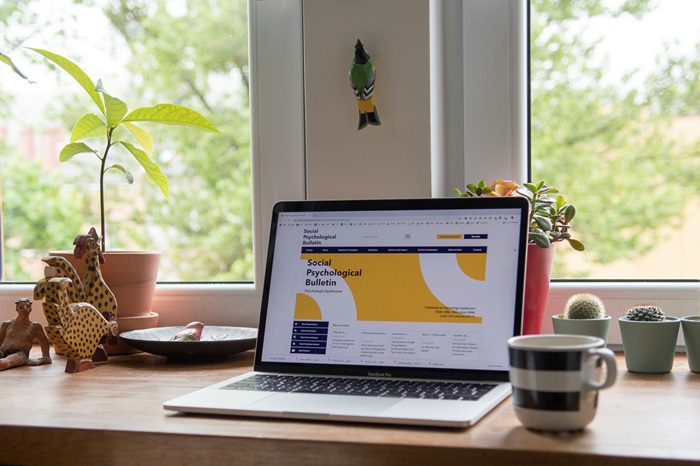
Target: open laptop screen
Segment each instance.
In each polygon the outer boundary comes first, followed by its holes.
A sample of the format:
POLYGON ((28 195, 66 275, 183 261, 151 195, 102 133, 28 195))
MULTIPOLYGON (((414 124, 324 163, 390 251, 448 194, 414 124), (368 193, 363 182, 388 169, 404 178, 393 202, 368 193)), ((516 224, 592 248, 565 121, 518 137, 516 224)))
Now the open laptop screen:
POLYGON ((519 331, 525 242, 526 205, 522 199, 436 199, 416 201, 379 201, 283 203, 275 208, 266 279, 257 363, 435 369, 508 370, 506 340, 519 331))

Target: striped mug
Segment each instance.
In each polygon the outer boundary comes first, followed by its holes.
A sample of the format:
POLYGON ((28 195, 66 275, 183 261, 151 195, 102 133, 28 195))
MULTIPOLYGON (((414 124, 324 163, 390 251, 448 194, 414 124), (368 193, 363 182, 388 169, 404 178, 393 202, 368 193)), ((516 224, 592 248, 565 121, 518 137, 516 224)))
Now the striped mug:
POLYGON ((513 390, 513 405, 517 416, 523 425, 531 429, 549 431, 569 431, 580 430, 590 423, 595 416, 597 405, 598 390, 612 386, 616 377, 616 362, 614 354, 608 349, 604 348, 605 344, 601 338, 575 335, 530 335, 510 338, 508 342, 509 348, 510 369, 509 374, 513 390), (607 369, 603 370, 603 361, 607 369))

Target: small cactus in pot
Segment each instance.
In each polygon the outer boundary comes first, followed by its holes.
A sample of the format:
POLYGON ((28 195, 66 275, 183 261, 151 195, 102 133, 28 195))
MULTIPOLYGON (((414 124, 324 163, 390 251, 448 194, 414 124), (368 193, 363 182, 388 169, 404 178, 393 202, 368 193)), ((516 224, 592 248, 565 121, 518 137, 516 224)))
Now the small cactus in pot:
POLYGON ((582 293, 571 296, 566 303, 563 317, 567 319, 599 319, 604 318, 606 314, 605 307, 601 299, 593 294, 586 293, 582 293))
POLYGON ((651 305, 639 305, 629 309, 624 316, 619 319, 620 330, 623 343, 625 359, 628 371, 644 373, 666 373, 672 369, 677 338, 680 325, 680 318, 667 316, 661 308, 651 305))
POLYGON ((611 318, 606 315, 605 307, 602 301, 599 297, 589 293, 582 293, 571 296, 567 301, 564 310, 562 314, 552 316, 552 323, 555 334, 568 334, 593 336, 601 338, 607 343, 607 337, 611 318))
POLYGON ((625 316, 628 320, 635 321, 647 321, 651 322, 656 321, 663 321, 665 317, 665 313, 661 308, 654 306, 648 305, 643 306, 636 306, 631 308, 627 310, 625 316))

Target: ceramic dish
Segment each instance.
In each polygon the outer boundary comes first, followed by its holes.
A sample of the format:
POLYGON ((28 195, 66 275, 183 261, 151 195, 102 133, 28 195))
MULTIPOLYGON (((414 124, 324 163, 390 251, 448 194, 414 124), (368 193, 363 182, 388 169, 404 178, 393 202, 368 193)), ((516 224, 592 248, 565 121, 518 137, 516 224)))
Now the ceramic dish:
POLYGON ((258 329, 245 327, 209 326, 203 327, 201 341, 171 341, 172 337, 178 332, 184 329, 183 325, 136 330, 125 332, 119 335, 126 343, 140 350, 150 353, 176 359, 182 359, 219 358, 254 348, 258 329))

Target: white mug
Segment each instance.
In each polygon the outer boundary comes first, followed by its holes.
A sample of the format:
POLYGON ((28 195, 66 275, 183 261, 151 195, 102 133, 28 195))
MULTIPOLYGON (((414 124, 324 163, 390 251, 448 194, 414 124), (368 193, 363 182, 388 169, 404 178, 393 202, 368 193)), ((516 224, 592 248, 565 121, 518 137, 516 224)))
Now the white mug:
POLYGON ((616 362, 614 354, 606 348, 603 340, 597 337, 574 335, 529 335, 510 338, 508 342, 510 363, 510 380, 513 387, 513 404, 516 415, 523 425, 531 429, 549 431, 572 431, 582 429, 592 421, 596 414, 598 391, 613 385, 616 377, 616 362), (599 381, 603 375, 603 361, 607 368, 603 382, 599 381))

